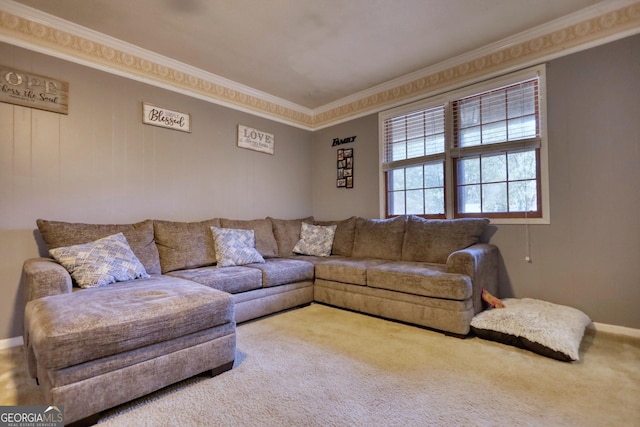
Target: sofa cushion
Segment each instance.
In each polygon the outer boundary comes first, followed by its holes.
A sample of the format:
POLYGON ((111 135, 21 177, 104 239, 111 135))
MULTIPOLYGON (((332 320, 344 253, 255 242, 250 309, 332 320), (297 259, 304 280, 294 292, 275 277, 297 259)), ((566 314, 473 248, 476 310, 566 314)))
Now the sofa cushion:
POLYGON ((278 256, 278 246, 274 235, 271 221, 267 217, 266 219, 244 220, 233 220, 222 218, 220 220, 221 227, 226 228, 253 230, 255 238, 255 246, 258 251, 265 258, 278 256))
POLYGON ((314 219, 313 217, 298 219, 287 220, 268 217, 267 219, 271 221, 273 229, 273 233, 278 247, 278 257, 287 257, 293 254, 292 250, 296 243, 299 241, 300 237, 302 223, 313 223, 314 219))
POLYGON ((306 255, 327 257, 331 255, 332 247, 335 233, 336 225, 324 226, 303 223, 300 234, 300 239, 296 244, 292 250, 294 253, 306 255))
POLYGON ((471 279, 467 276, 459 274, 447 273, 445 266, 434 264, 398 261, 369 267, 367 271, 367 286, 376 288, 429 297, 441 298, 453 300, 466 300, 471 298, 473 292, 471 279))
POLYGON ((218 260, 217 267, 224 267, 249 264, 250 263, 265 263, 264 259, 255 248, 255 240, 253 230, 248 230, 225 228, 211 227, 216 253, 218 260))
POLYGON ((233 297, 229 294, 178 278, 157 275, 147 279, 140 279, 139 283, 123 282, 109 286, 89 289, 69 294, 50 296, 28 302, 25 309, 25 326, 30 332, 29 338, 39 363, 50 369, 58 369, 170 340, 213 327, 234 322, 234 312, 233 297))
POLYGON ((262 272, 262 285, 264 288, 302 281, 313 280, 314 276, 314 264, 300 260, 276 258, 277 259, 268 259, 265 263, 259 264, 250 264, 245 267, 254 268, 262 272))
POLYGON ((367 269, 376 265, 382 264, 387 262, 386 260, 376 259, 339 258, 341 259, 331 259, 315 265, 315 274, 316 278, 332 281, 365 286, 367 285, 367 269))
POLYGON ((126 239, 121 232, 114 235, 99 239, 93 242, 65 247, 56 248, 49 251, 51 256, 66 269, 79 287, 86 288, 101 286, 117 282, 149 277, 144 267, 132 251, 126 239))
POLYGON ((157 274, 161 272, 158 250, 154 240, 153 220, 147 220, 132 224, 96 224, 74 223, 37 219, 37 226, 48 248, 52 249, 91 242, 104 237, 122 232, 126 238, 133 252, 143 265, 148 274, 157 274))
POLYGON ((389 219, 373 219, 357 218, 356 223, 355 236, 352 256, 356 258, 374 258, 390 260, 400 260, 406 223, 406 217, 401 216, 389 219))
POLYGON ((354 216, 347 219, 338 221, 315 221, 314 225, 321 225, 325 226, 336 225, 336 229, 332 249, 332 255, 345 256, 349 257, 352 256, 355 234, 355 230, 357 217, 354 216))
POLYGON ((231 266, 226 268, 208 267, 204 267, 192 269, 174 271, 166 274, 172 276, 190 280, 212 288, 233 294, 258 289, 262 287, 262 274, 259 270, 242 266, 231 266))
POLYGON ((210 227, 220 227, 220 219, 211 219, 199 222, 181 222, 154 220, 155 241, 158 249, 162 273, 178 270, 195 268, 213 265, 216 263, 215 247, 210 227))
POLYGON ((429 220, 416 216, 409 216, 407 223, 407 230, 405 234, 402 250, 402 260, 444 264, 451 253, 468 247, 478 242, 479 238, 489 223, 489 219, 481 218, 469 218, 449 220, 429 220))

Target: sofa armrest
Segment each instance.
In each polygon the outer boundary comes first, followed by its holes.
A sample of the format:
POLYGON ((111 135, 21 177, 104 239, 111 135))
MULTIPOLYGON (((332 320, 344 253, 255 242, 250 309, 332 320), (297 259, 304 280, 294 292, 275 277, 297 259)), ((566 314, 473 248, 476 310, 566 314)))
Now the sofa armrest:
POLYGON ((499 252, 496 246, 489 244, 476 244, 467 248, 451 253, 446 262, 447 272, 467 275, 471 278, 473 289, 473 302, 475 313, 480 313, 483 309, 481 296, 483 287, 493 294, 497 294, 498 280, 498 266, 499 252))
POLYGON ((72 280, 70 275, 64 267, 52 259, 46 258, 33 258, 25 261, 23 265, 23 274, 25 289, 25 303, 29 301, 47 296, 68 293, 72 293, 72 280))

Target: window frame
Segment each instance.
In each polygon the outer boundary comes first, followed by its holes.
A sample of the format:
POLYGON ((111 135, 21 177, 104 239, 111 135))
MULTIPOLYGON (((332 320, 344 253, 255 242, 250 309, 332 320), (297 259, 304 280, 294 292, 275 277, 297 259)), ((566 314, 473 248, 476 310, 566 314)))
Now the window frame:
MULTIPOLYGON (((427 218, 447 218, 489 217, 494 224, 550 224, 549 180, 546 99, 546 68, 543 64, 461 87, 452 87, 438 94, 387 110, 378 113, 379 134, 380 217, 390 217, 388 210, 388 172, 385 168, 385 121, 391 118, 409 114, 414 111, 431 108, 441 105, 445 106, 444 205, 445 215, 418 215, 427 218), (460 150, 454 143, 453 102, 462 98, 494 90, 538 77, 539 143, 536 147, 523 146, 528 149, 535 148, 537 163, 537 202, 541 209, 537 216, 519 213, 513 214, 508 212, 498 213, 457 213, 458 196, 455 157, 461 158, 460 150)), ((425 158, 401 160, 398 168, 427 163, 425 158)), ((503 143, 505 148, 513 150, 518 147, 518 141, 497 143, 496 147, 503 143)), ((427 156, 430 160, 434 160, 434 156, 427 156)))

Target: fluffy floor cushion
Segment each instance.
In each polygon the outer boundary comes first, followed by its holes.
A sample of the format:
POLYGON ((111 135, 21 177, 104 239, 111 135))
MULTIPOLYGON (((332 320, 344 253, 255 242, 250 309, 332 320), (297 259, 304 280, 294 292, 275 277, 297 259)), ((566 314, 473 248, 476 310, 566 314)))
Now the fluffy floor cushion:
POLYGON ((529 350, 548 357, 563 361, 579 361, 579 348, 586 327, 591 321, 587 315, 577 309, 544 301, 527 298, 521 299, 503 299, 504 308, 494 308, 481 312, 472 319, 471 326, 472 331, 480 338, 491 340, 529 350))

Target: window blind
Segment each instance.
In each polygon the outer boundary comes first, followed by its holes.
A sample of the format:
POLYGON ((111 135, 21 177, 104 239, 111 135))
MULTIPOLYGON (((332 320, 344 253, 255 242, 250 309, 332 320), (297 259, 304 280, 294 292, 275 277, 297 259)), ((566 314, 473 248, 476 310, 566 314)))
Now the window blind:
POLYGON ((454 137, 452 141, 452 156, 457 157, 464 153, 489 152, 494 144, 500 144, 499 151, 511 148, 536 148, 540 143, 539 100, 539 88, 538 79, 534 78, 516 84, 469 96, 453 101, 452 106, 453 115, 454 137))
POLYGON ((387 170, 409 164, 414 164, 421 160, 428 161, 436 157, 442 157, 445 151, 445 105, 440 105, 411 112, 407 114, 389 118, 384 121, 383 169, 387 170))

